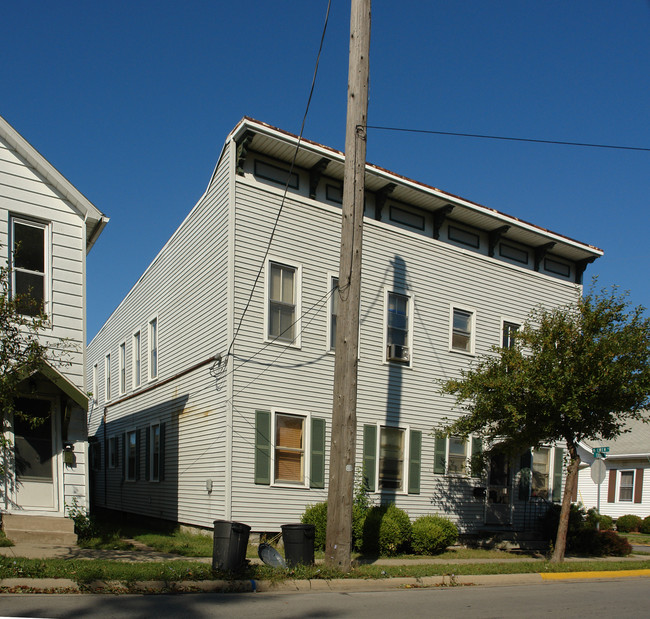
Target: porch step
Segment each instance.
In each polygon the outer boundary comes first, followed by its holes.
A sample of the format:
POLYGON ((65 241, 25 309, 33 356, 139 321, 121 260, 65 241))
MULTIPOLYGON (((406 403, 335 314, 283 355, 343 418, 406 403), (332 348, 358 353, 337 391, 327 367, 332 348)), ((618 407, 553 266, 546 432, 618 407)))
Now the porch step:
POLYGON ((37 516, 17 514, 2 514, 2 527, 7 538, 16 543, 25 542, 56 546, 57 545, 75 545, 77 541, 77 536, 74 532, 74 523, 71 519, 63 517, 37 516))

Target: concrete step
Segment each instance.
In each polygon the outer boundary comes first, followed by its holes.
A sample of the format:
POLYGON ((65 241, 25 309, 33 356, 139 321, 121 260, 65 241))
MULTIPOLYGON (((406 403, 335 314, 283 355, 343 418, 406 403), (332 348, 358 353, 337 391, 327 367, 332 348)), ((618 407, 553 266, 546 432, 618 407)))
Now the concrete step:
POLYGON ((28 542, 52 545, 76 545, 77 537, 74 531, 74 523, 70 518, 43 516, 34 516, 19 514, 3 514, 2 519, 3 529, 7 538, 15 542, 28 542))

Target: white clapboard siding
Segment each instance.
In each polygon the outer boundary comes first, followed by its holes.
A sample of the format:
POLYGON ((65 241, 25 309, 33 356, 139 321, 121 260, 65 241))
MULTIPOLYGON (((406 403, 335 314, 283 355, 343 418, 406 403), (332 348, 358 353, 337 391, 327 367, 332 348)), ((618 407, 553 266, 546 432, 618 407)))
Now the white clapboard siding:
MULTIPOLYGON (((41 334, 43 343, 50 348, 52 365, 80 390, 85 392, 84 367, 84 287, 85 235, 84 216, 10 146, 0 138, 0 251, 2 265, 7 264, 9 247, 9 222, 12 215, 48 223, 50 234, 49 307, 50 327, 41 334)), ((63 505, 70 505, 73 498, 77 498, 81 506, 85 506, 87 500, 85 411, 78 410, 73 415, 81 417, 75 421, 76 435, 71 429, 68 438, 74 448, 75 464, 63 466, 63 505)))
MULTIPOLYGON (((308 199, 309 173, 299 168, 300 190, 288 190, 253 176, 253 152, 240 161, 245 152, 228 142, 207 191, 90 344, 87 359, 88 376, 97 364, 98 392, 90 417, 90 432, 101 441, 135 428, 144 431, 156 420, 166 423, 165 480, 123 482, 121 466, 96 474, 96 504, 209 528, 213 519, 226 518, 245 522, 258 531, 276 531, 284 524, 298 521, 306 506, 326 499, 327 490, 254 484, 255 410, 282 411, 326 419, 326 463, 329 454, 334 356, 326 346, 330 275, 338 273, 341 207, 324 199, 323 180, 315 193, 321 200, 308 199), (269 342, 265 336, 266 264, 271 259, 300 269, 300 345, 290 346, 269 342), (176 374, 228 349, 228 334, 239 331, 225 374, 212 377, 206 364, 178 378, 176 374), (155 315, 159 330, 159 375, 155 381, 148 380, 147 356, 148 322, 155 315), (143 380, 139 395, 132 386, 132 336, 141 330, 143 380), (118 394, 118 355, 120 342, 126 342, 127 389, 118 394), (108 352, 112 361, 112 392, 107 403, 103 363, 108 352), (243 175, 234 171, 242 163, 243 175)), ((580 292, 580 286, 533 270, 532 262, 522 266, 487 256, 487 231, 481 231, 482 245, 477 252, 449 242, 445 225, 439 241, 432 238, 432 216, 427 213, 424 233, 394 224, 383 210, 381 222, 374 219, 374 197, 370 192, 364 234, 357 419, 357 462, 361 466, 364 424, 386 424, 422 432, 420 493, 389 496, 413 518, 430 512, 448 515, 466 532, 484 525, 485 503, 473 490, 486 480, 434 474, 434 428, 446 417, 454 417, 453 399, 439 394, 440 382, 456 376, 479 356, 501 342, 502 320, 523 323, 538 302, 553 306, 572 302, 580 292), (385 290, 403 291, 411 295, 412 363, 407 367, 384 362, 385 290), (451 307, 475 311, 475 348, 473 356, 450 351, 451 307)), ((388 495, 373 494, 373 501, 386 500, 388 495)), ((271 155, 276 147, 266 143, 266 152, 271 155)))
MULTIPOLYGON (((500 343, 502 318, 524 320, 541 298, 550 304, 564 304, 575 298, 577 286, 367 218, 364 225, 360 358, 359 363, 357 461, 362 453, 362 424, 380 421, 423 432, 420 495, 397 494, 393 500, 406 509, 413 518, 426 513, 447 513, 466 529, 483 524, 484 503, 473 498, 472 489, 478 482, 433 474, 434 425, 450 414, 453 400, 439 396, 439 381, 454 377, 473 357, 449 351, 450 306, 473 309, 476 313, 476 354, 487 353, 492 345, 500 343), (396 286, 414 295, 413 365, 409 369, 383 364, 384 288, 396 286)), ((233 518, 245 521, 256 529, 277 529, 281 524, 298 520, 306 505, 325 499, 325 490, 301 490, 254 485, 254 414, 256 409, 283 410, 326 417, 329 437, 334 357, 325 352, 327 310, 325 301, 315 310, 315 318, 304 317, 300 349, 272 343, 264 348, 263 313, 265 282, 263 276, 256 288, 250 308, 241 328, 237 351, 244 357, 255 355, 254 360, 239 369, 234 378, 235 432, 233 443, 233 518)), ((327 294, 327 271, 338 271, 340 211, 291 197, 286 200, 274 237, 269 257, 302 267, 302 314, 327 294)), ((266 241, 277 212, 277 198, 264 184, 238 178, 235 317, 238 321, 264 254, 266 241)))
POLYGON ((179 378, 175 375, 225 350, 227 346, 228 216, 228 152, 226 148, 214 178, 205 194, 90 344, 87 357, 87 372, 90 377, 96 363, 98 368, 97 412, 91 415, 89 432, 102 442, 132 429, 144 431, 154 422, 165 423, 165 479, 155 482, 144 480, 145 440, 141 441, 141 478, 136 481, 122 481, 123 453, 118 467, 99 472, 93 496, 97 505, 203 526, 211 526, 214 519, 224 518, 225 431, 226 389, 210 375, 210 365, 205 365, 179 378), (158 378, 149 381, 148 326, 153 316, 158 321, 158 378), (133 389, 133 334, 139 330, 141 334, 142 385, 133 389), (118 394, 118 359, 120 342, 126 342, 126 393, 118 394), (105 392, 104 361, 107 352, 112 356, 112 395, 107 404, 105 392), (138 391, 168 380, 172 381, 138 395, 138 391), (208 494, 206 482, 213 479, 213 490, 208 494), (106 423, 104 429, 101 412, 106 405, 106 423), (116 404, 110 403, 134 394, 131 398, 116 404))

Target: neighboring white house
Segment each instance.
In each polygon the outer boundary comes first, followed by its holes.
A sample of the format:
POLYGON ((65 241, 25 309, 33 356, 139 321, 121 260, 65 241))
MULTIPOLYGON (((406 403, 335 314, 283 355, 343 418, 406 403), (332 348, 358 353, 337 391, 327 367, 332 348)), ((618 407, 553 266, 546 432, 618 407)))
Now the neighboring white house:
MULTIPOLYGON (((245 117, 227 137, 207 190, 88 347, 87 371, 93 382, 89 429, 99 452, 92 478, 94 505, 208 528, 216 518, 243 521, 258 531, 278 530, 281 524, 298 520, 306 505, 326 500, 331 415, 344 154, 245 117)), ((375 500, 394 501, 414 518, 425 513, 447 513, 467 532, 492 524, 523 526, 536 517, 539 504, 560 496, 563 450, 550 448, 529 452, 515 462, 495 455, 489 475, 472 476, 468 465, 479 441, 436 440, 431 430, 452 411, 453 399, 439 395, 439 381, 454 377, 482 353, 504 343, 539 302, 554 307, 575 300, 587 265, 602 254, 601 250, 371 165, 367 164, 358 385, 357 465, 364 468, 375 500)))
MULTIPOLYGON (((75 496, 81 508, 87 505, 87 432, 86 419, 88 399, 84 375, 86 333, 85 300, 86 255, 108 220, 0 116, 0 244, 3 265, 11 266, 10 294, 27 293, 44 308, 50 322, 41 335, 49 347, 61 351, 60 340, 67 339, 64 357, 60 363, 54 360, 39 372, 25 379, 17 405, 27 412, 45 418, 44 423, 32 428, 29 423, 16 417, 5 431, 15 447, 7 463, 7 474, 0 488, 0 510, 6 514, 61 516, 75 496)), ((25 314, 34 313, 38 310, 25 307, 25 314)))
POLYGON ((579 447, 579 454, 583 464, 579 472, 577 500, 589 509, 597 506, 598 487, 592 479, 590 468, 595 458, 592 449, 604 446, 609 449, 604 460, 606 471, 605 479, 600 486, 600 513, 615 519, 623 515, 634 514, 643 518, 650 515, 650 423, 635 421, 628 424, 629 431, 610 441, 583 441, 579 447))

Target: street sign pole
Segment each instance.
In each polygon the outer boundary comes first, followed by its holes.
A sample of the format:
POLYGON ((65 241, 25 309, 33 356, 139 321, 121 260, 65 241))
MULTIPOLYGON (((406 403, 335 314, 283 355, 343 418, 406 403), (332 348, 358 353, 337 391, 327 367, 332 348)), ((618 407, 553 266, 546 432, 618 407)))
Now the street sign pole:
MULTIPOLYGON (((604 461, 601 456, 605 449, 609 452, 609 448, 595 448, 593 451, 596 458, 591 466, 591 475, 592 479, 597 486, 597 508, 598 516, 600 516, 600 493, 601 485, 605 478, 606 474, 606 467, 604 461)), ((596 531, 600 529, 599 518, 596 523, 596 531)))

